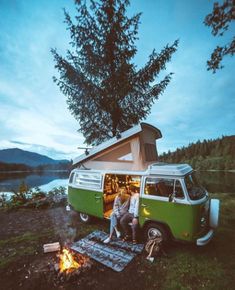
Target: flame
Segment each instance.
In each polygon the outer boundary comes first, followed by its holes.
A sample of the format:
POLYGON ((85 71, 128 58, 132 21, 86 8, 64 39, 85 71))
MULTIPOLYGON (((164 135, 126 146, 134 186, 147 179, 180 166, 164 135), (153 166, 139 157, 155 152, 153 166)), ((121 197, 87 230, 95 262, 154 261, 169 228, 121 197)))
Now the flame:
POLYGON ((72 254, 68 249, 64 248, 62 251, 62 254, 60 254, 60 263, 59 268, 60 266, 60 272, 70 272, 74 270, 74 269, 78 269, 81 265, 77 262, 75 260, 72 254))

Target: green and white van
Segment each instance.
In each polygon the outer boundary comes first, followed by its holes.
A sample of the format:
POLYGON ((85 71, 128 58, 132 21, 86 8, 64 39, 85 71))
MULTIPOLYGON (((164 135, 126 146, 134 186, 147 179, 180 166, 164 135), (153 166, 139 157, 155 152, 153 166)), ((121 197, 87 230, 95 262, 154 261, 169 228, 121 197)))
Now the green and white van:
POLYGON ((134 185, 138 188, 140 193, 139 212, 139 223, 142 233, 146 239, 158 236, 162 236, 164 240, 171 239, 195 243, 196 245, 201 246, 206 245, 213 237, 214 231, 218 224, 219 214, 219 200, 215 199, 210 199, 207 191, 198 182, 195 171, 188 164, 171 164, 151 163, 145 171, 113 170, 73 169, 70 175, 68 189, 68 201, 70 205, 75 211, 79 212, 80 219, 84 222, 88 222, 92 216, 100 218, 109 218, 112 210, 114 199, 120 189, 125 187, 128 191, 129 185, 134 185))

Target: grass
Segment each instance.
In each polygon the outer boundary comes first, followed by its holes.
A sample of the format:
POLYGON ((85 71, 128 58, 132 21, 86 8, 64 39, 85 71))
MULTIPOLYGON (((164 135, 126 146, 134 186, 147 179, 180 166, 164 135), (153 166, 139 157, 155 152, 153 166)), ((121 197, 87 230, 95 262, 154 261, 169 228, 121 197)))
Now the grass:
POLYGON ((35 248, 31 246, 24 246, 26 247, 21 247, 23 248, 19 251, 15 250, 17 249, 12 249, 8 255, 4 257, 3 255, 0 259, 0 268, 5 268, 11 263, 17 260, 21 257, 23 257, 27 255, 31 255, 35 253, 35 248))
POLYGON ((22 235, 21 235, 7 239, 3 240, 0 240, 0 247, 9 244, 16 244, 24 242, 34 241, 38 241, 38 239, 43 237, 48 236, 48 234, 52 233, 52 231, 47 231, 49 230, 42 232, 38 234, 33 233, 29 232, 27 232, 22 235))
MULTIPOLYGON (((235 275, 235 249, 234 245, 235 241, 234 229, 235 225, 235 196, 226 194, 213 194, 211 198, 218 198, 221 200, 220 219, 220 225, 213 240, 207 245, 203 247, 197 247, 193 245, 188 245, 174 244, 170 246, 170 258, 161 258, 154 264, 150 265, 151 279, 153 285, 158 283, 159 289, 219 289, 234 289, 235 275)), ((148 289, 154 289, 154 287, 148 287, 148 289)))
MULTIPOLYGON (((235 236, 234 232, 235 224, 235 194, 217 193, 219 194, 211 194, 211 198, 216 198, 220 199, 220 223, 213 239, 209 244, 203 247, 197 247, 196 245, 188 244, 174 243, 170 244, 167 250, 166 250, 168 257, 162 256, 156 259, 154 263, 150 263, 145 259, 146 253, 136 258, 134 266, 136 273, 131 272, 133 283, 139 284, 135 280, 141 282, 142 289, 184 290, 189 289, 195 290, 202 289, 234 289, 235 275, 235 236)), ((96 222, 88 226, 81 225, 80 232, 81 238, 93 230, 105 228, 107 232, 107 224, 96 222)), ((127 268, 126 275, 130 275, 127 268)))
MULTIPOLYGON (((211 195, 212 198, 219 198, 221 202, 220 215, 220 224, 216 232, 214 239, 207 245, 203 247, 199 247, 189 244, 172 243, 166 250, 168 256, 159 256, 152 264, 145 259, 146 254, 144 253, 136 258, 130 267, 129 267, 122 273, 114 275, 118 286, 120 278, 129 279, 136 285, 140 282, 142 289, 184 290, 189 289, 195 290, 202 289, 234 289, 235 285, 235 236, 234 232, 235 224, 235 195, 223 193, 221 193, 211 195)), ((39 233, 26 232, 25 234, 4 240, 0 240, 0 255, 2 251, 4 254, 0 261, 0 268, 6 268, 15 260, 25 256, 34 254, 42 245, 42 241, 48 239, 48 237, 53 237, 53 230, 48 229, 39 233), (9 249, 7 253, 3 252, 5 248, 9 249)), ((77 239, 81 238, 93 231, 98 229, 108 231, 109 223, 100 220, 96 220, 91 224, 87 225, 80 223, 78 224, 77 239)), ((90 279, 99 279, 95 276, 91 276, 90 279)))
POLYGON ((9 238, 8 239, 0 240, 0 268, 4 268, 8 266, 11 262, 13 262, 17 260, 21 257, 34 254, 37 252, 38 248, 39 240, 43 239, 43 238, 51 236, 54 232, 51 230, 46 230, 37 234, 29 232, 24 233, 24 234, 9 238))

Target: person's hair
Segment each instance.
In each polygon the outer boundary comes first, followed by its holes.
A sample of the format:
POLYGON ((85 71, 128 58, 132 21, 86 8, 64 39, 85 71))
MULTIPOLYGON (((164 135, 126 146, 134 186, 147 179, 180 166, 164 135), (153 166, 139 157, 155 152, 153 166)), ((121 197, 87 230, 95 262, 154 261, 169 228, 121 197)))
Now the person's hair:
POLYGON ((121 188, 119 191, 118 195, 120 196, 125 193, 126 189, 125 191, 125 188, 121 188))
POLYGON ((119 191, 118 195, 121 199, 122 204, 125 200, 125 196, 126 190, 125 188, 121 188, 119 191))
POLYGON ((135 191, 139 192, 139 188, 133 185, 130 185, 130 191, 133 192, 137 192, 135 191))

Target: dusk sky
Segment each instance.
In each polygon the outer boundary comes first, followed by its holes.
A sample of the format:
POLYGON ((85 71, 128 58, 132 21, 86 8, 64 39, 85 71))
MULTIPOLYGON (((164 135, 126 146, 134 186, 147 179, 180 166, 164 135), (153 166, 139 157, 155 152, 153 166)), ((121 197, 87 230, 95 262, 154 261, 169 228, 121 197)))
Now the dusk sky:
MULTIPOLYGON (((57 75, 50 49, 55 47, 59 53, 64 55, 69 46, 70 37, 64 22, 63 7, 74 16, 74 2, 70 0, 0 0, 0 149, 11 148, 15 147, 47 155, 55 159, 72 158, 84 152, 76 148, 83 145, 84 139, 82 135, 77 132, 79 125, 67 108, 66 99, 52 79, 52 75, 57 75)), ((154 47, 158 52, 167 44, 172 44, 176 39, 180 40, 178 50, 173 56, 172 61, 168 63, 166 72, 174 72, 172 80, 162 96, 155 103, 152 108, 151 113, 145 121, 150 123, 161 130, 163 138, 159 140, 157 146, 160 153, 187 145, 198 140, 218 138, 224 135, 233 135, 235 127, 235 56, 225 58, 223 62, 225 67, 215 74, 206 70, 206 62, 215 46, 222 45, 228 41, 235 30, 234 26, 227 32, 223 38, 212 36, 210 29, 203 24, 204 17, 212 10, 213 1, 201 0, 132 0, 127 14, 132 15, 138 12, 143 12, 139 29, 139 39, 137 43, 138 51, 134 61, 139 68, 145 64, 154 47)))

